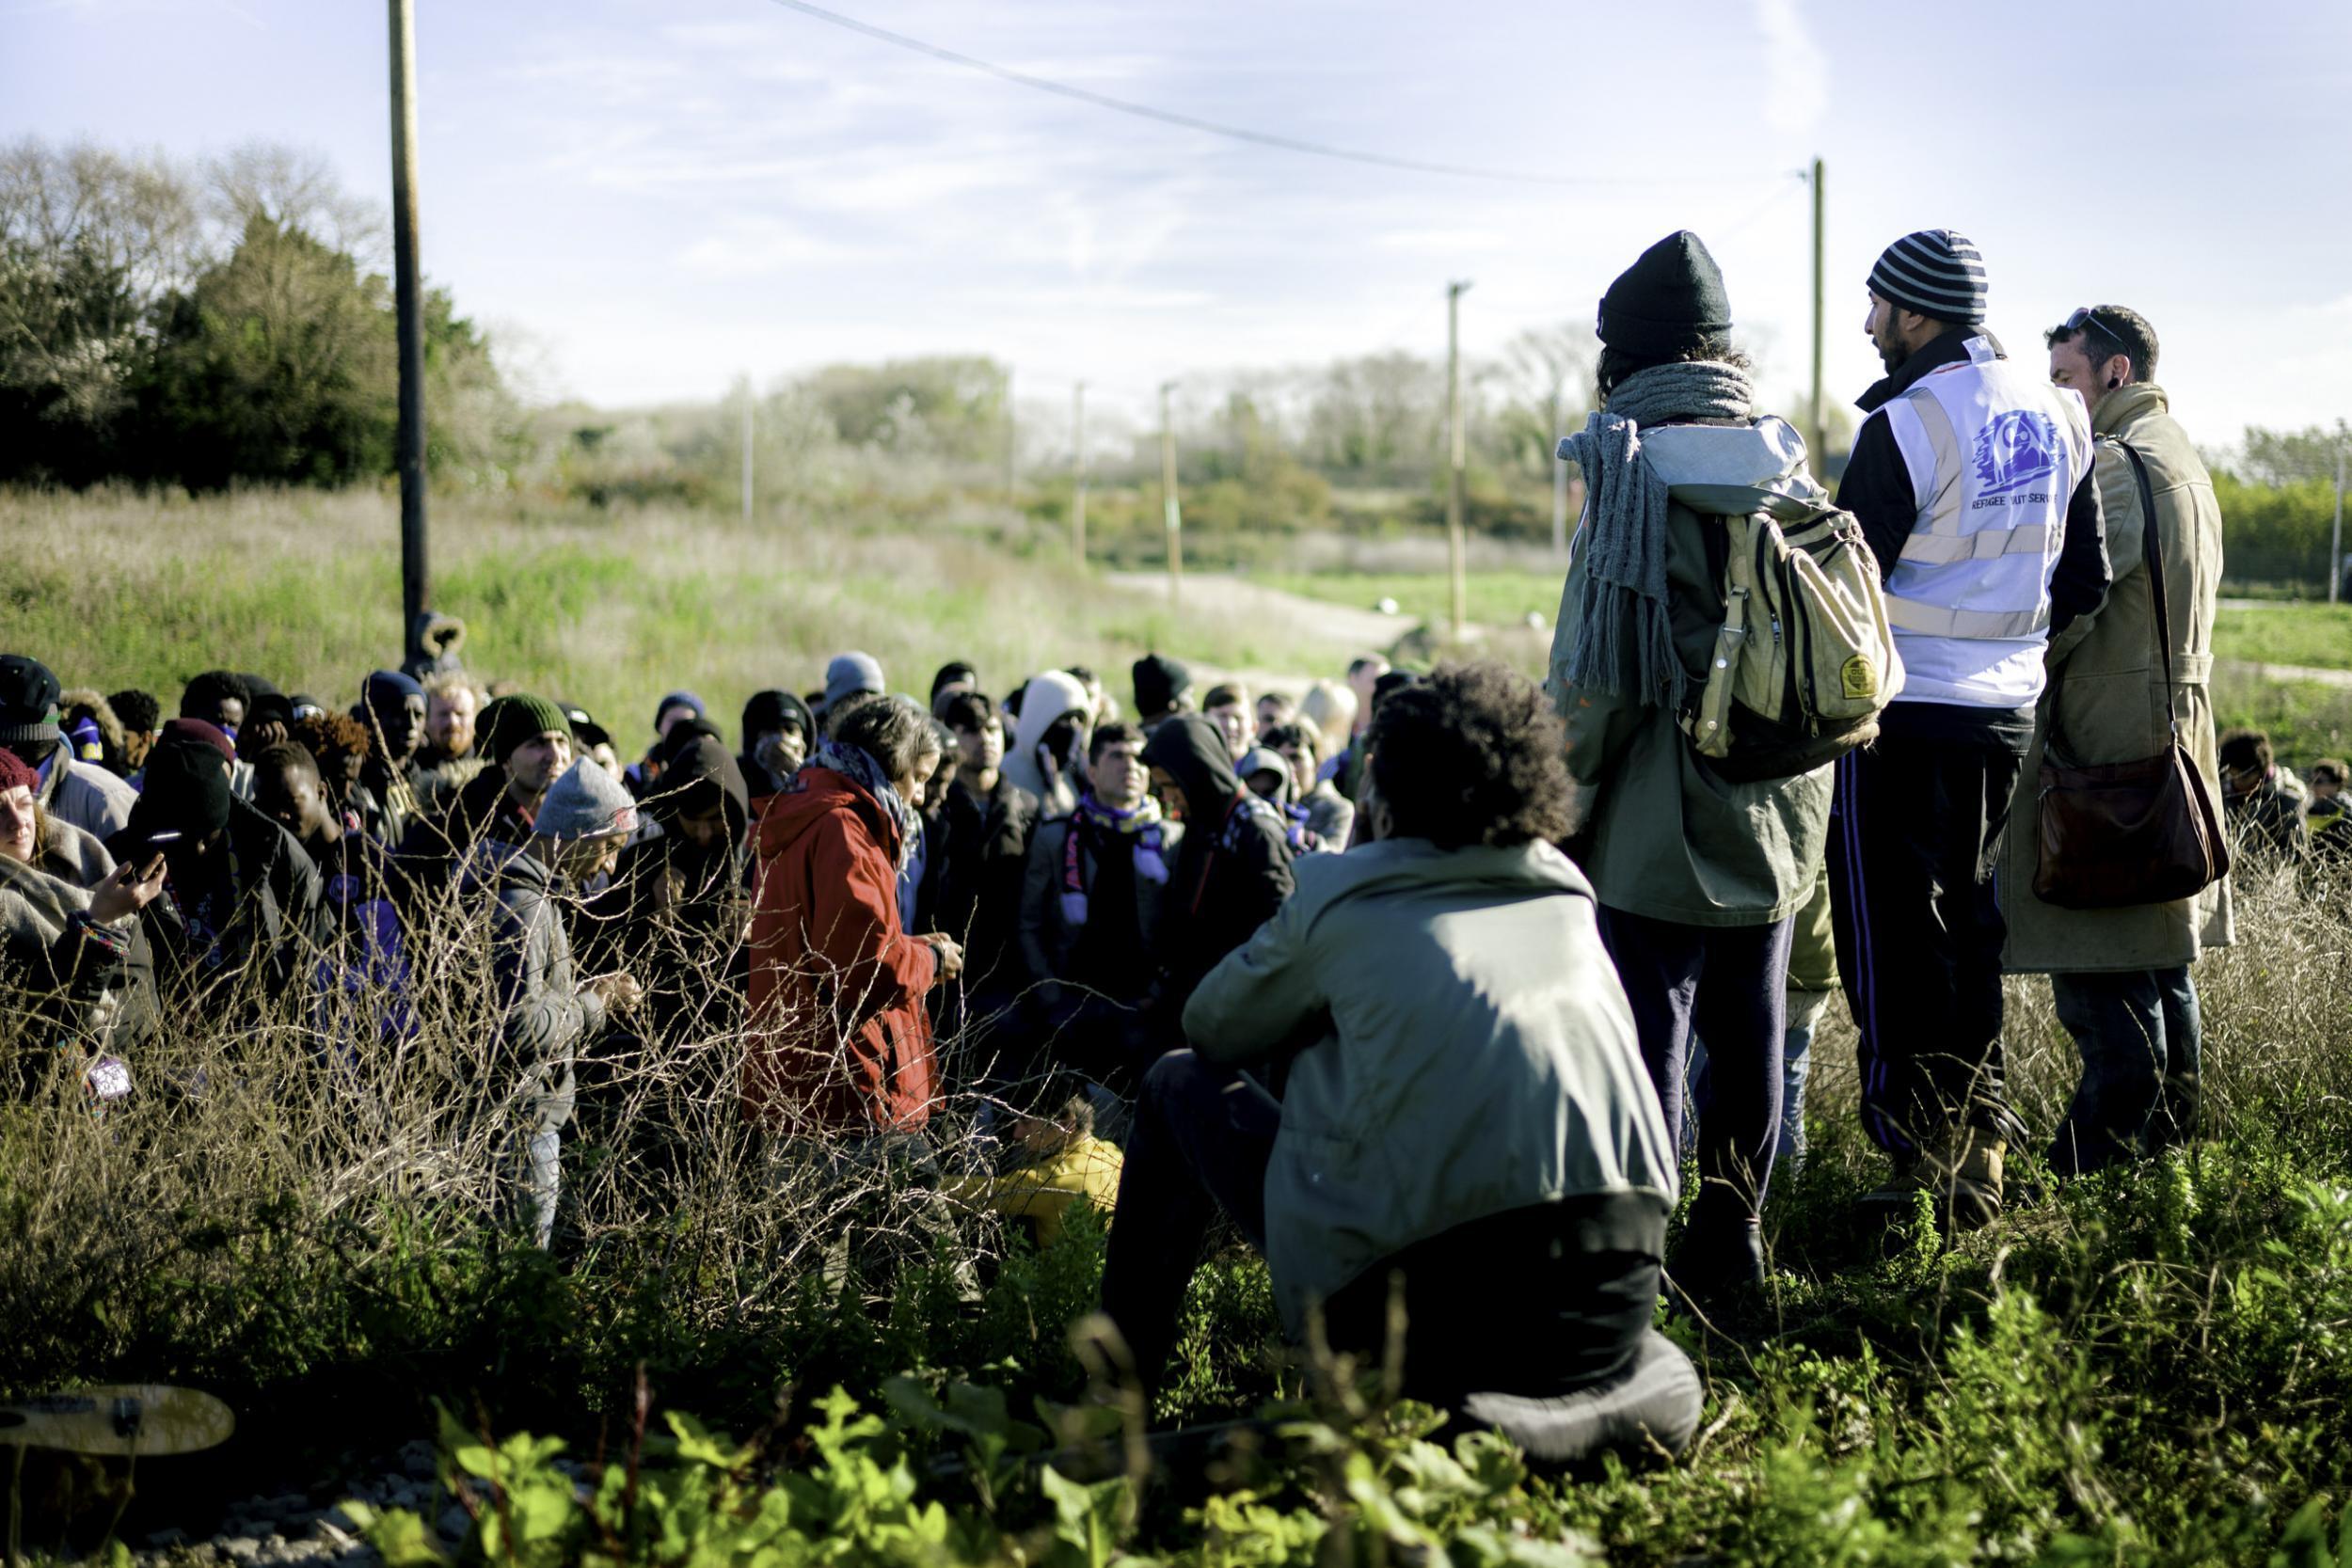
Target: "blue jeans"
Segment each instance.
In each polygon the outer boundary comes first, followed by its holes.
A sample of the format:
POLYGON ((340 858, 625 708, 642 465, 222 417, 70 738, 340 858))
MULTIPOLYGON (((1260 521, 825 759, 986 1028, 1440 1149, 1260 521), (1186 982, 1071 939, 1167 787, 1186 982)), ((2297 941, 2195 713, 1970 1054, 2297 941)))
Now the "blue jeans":
MULTIPOLYGON (((1790 990, 1786 994, 1786 1026, 1784 1035, 1781 1103, 1773 1164, 1792 1175, 1803 1168, 1807 1149, 1804 1107, 1814 1034, 1832 992, 1790 990)), ((1695 1157, 1698 1146, 1698 1125, 1713 1094, 1705 1043, 1694 1037, 1691 1053, 1684 1126, 1679 1153, 1684 1160, 1695 1157)))
POLYGON ((2088 1173, 2185 1141, 2194 1134, 2198 1107, 2201 1024, 2198 997, 2186 965, 2163 970, 2090 974, 2057 974, 2050 976, 2058 1016, 2078 1044, 2083 1066, 2080 1083, 2050 1151, 2051 1165, 2062 1176, 2088 1173))

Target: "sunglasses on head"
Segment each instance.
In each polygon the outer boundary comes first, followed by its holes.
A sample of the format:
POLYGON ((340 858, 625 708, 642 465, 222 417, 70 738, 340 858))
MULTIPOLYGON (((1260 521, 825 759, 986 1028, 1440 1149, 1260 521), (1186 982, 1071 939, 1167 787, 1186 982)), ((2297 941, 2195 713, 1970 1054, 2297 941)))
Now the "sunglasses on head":
POLYGON ((2097 307, 2082 307, 2074 310, 2064 322, 2061 330, 2070 335, 2080 331, 2087 325, 2095 327, 2111 341, 2123 341, 2123 336, 2117 325, 2099 318, 2097 307))

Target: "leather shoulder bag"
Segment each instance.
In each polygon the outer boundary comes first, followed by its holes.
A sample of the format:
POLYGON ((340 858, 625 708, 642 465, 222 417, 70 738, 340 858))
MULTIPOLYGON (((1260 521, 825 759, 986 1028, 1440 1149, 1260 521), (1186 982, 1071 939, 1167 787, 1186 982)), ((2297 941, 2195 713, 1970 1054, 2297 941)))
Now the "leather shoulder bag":
POLYGON ((2181 743, 2172 675, 2171 639, 2157 514, 2146 465, 2135 448, 2118 441, 2133 471, 2143 518, 2144 560, 2166 683, 2169 743, 2163 752, 2143 759, 2091 767, 2072 766, 2062 751, 2058 721, 2064 665, 2052 673, 2049 729, 2038 779, 2039 863, 2033 891, 2042 901, 2061 908, 2090 910, 2169 903, 2189 898, 2228 873, 2231 858, 2212 796, 2195 761, 2181 743))

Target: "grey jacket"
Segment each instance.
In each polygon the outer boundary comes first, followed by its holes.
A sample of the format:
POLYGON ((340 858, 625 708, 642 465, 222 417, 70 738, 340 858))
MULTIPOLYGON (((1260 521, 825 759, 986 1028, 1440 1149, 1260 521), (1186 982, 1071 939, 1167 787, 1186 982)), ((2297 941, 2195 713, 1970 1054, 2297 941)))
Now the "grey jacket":
POLYGON ((56 755, 38 798, 46 814, 99 839, 104 841, 126 827, 139 794, 130 784, 100 766, 69 757, 62 749, 56 755))
POLYGON ((1253 939, 1222 960, 1197 988, 1184 1011, 1184 1031, 1203 1058, 1241 1065, 1303 1046, 1291 1068, 1265 1189, 1266 1246, 1279 1306, 1294 1333, 1303 1328, 1308 1307, 1398 1250, 1470 1221, 1563 1197, 1607 1193, 1653 1194, 1663 1215, 1677 1198, 1678 1165, 1636 1040, 1629 1005, 1598 936, 1591 885, 1552 846, 1443 850, 1424 840, 1391 839, 1296 863, 1296 892, 1253 939))
POLYGON ((601 995, 579 987, 568 935, 555 900, 552 874, 535 859, 506 845, 485 844, 468 872, 495 890, 491 928, 494 984, 502 1011, 501 1087, 516 1093, 518 1114, 531 1121, 532 1131, 554 1131, 571 1119, 575 1094, 574 1063, 580 1048, 602 1033, 606 1014, 601 995))

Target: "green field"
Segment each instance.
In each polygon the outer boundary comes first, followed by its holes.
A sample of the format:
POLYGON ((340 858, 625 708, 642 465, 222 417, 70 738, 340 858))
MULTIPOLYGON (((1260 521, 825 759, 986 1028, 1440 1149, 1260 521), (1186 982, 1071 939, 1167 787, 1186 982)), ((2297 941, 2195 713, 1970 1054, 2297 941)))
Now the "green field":
POLYGON ((2336 670, 2352 670, 2352 605, 2304 601, 2223 608, 2217 618, 2214 640, 2216 657, 2264 663, 2336 670))
MULTIPOLYGON (((1385 598, 1396 600, 1401 620, 1445 626, 1452 615, 1449 578, 1442 573, 1371 574, 1252 572, 1251 580, 1272 588, 1361 609, 1373 608, 1385 598)), ((1488 626, 1519 626, 1530 613, 1539 614, 1549 628, 1559 607, 1563 574, 1549 571, 1503 570, 1470 572, 1466 578, 1467 617, 1472 624, 1488 626)))

